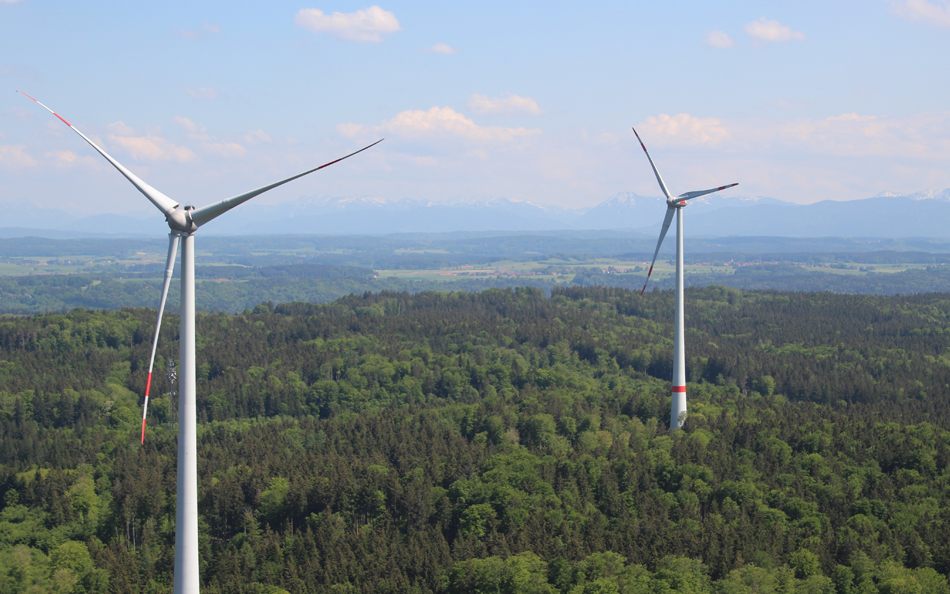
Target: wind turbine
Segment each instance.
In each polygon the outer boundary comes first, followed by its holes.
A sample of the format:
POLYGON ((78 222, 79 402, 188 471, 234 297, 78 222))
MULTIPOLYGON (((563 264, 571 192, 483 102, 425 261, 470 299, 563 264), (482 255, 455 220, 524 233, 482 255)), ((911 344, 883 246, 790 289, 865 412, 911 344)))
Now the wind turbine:
POLYGON ((667 209, 656 248, 641 295, 644 293, 664 238, 670 226, 675 211, 677 224, 676 241, 676 284, 673 375, 672 382, 672 397, 670 429, 680 429, 684 424, 687 412, 685 366, 683 281, 683 231, 682 212, 688 200, 736 186, 738 182, 707 190, 687 192, 676 197, 671 195, 646 148, 635 129, 633 130, 649 161, 661 189, 666 199, 667 209))
POLYGON ((20 92, 46 109, 75 132, 108 161, 162 212, 170 228, 168 254, 149 367, 143 411, 142 442, 145 434, 145 417, 155 355, 164 307, 179 245, 181 244, 180 364, 179 375, 179 412, 174 589, 175 594, 198 594, 200 585, 199 574, 196 437, 196 401, 194 235, 198 228, 246 201, 272 189, 346 159, 379 143, 382 139, 357 151, 304 172, 245 193, 197 209, 190 205, 183 206, 147 184, 123 166, 58 114, 32 97, 20 92))

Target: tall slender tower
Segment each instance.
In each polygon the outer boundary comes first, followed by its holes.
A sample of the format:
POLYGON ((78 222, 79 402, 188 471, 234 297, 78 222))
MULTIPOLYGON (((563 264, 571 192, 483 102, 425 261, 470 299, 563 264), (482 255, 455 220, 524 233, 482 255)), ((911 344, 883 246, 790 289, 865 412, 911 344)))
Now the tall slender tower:
POLYGON ((670 226, 675 212, 676 220, 676 282, 674 334, 674 346, 671 411, 670 430, 681 429, 686 419, 687 411, 685 363, 684 308, 684 278, 683 235, 683 210, 690 199, 739 185, 736 183, 707 190, 688 192, 675 197, 671 195, 641 139, 634 128, 635 134, 649 161, 659 185, 666 199, 667 209, 656 248, 641 295, 644 293, 660 249, 670 226))
POLYGON ((685 361, 684 314, 684 280, 683 269, 684 265, 683 244, 683 213, 686 203, 682 201, 676 205, 676 264, 674 346, 674 356, 672 386, 672 395, 670 429, 680 429, 685 421, 687 412, 685 361))

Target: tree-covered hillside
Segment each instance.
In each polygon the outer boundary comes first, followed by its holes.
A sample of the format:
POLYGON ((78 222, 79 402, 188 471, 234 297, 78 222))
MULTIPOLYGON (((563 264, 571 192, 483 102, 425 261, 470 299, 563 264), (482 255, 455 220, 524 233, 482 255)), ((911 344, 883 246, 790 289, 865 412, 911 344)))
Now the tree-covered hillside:
MULTIPOLYGON (((244 315, 203 315, 198 318, 199 478, 203 590, 207 592, 683 592, 950 593, 950 349, 950 294, 885 297, 792 293, 747 293, 715 287, 687 291, 689 419, 684 431, 668 432, 673 293, 573 287, 546 296, 538 289, 490 290, 479 293, 366 293, 324 304, 263 305, 244 315)), ((146 444, 137 441, 154 314, 145 309, 1 319, 0 329, 0 592, 169 592, 173 562, 176 440, 174 385, 163 372, 156 380, 146 444)), ((156 369, 168 370, 177 354, 177 318, 168 316, 156 369)))

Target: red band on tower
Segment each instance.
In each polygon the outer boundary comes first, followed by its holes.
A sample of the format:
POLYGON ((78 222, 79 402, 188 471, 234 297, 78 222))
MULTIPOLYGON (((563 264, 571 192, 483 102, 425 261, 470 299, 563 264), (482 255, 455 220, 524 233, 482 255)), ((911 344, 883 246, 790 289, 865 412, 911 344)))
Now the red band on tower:
POLYGON ((686 386, 673 386, 671 390, 675 393, 685 393, 686 391, 686 386))

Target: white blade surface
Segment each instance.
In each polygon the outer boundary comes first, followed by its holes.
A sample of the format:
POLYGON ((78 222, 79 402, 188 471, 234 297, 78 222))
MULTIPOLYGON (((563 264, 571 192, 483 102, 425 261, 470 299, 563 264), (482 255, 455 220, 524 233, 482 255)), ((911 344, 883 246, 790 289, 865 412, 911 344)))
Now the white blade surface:
POLYGON ((660 249, 663 241, 671 224, 673 216, 675 213, 675 207, 669 206, 662 226, 657 245, 645 282, 643 289, 641 291, 641 296, 644 293, 660 249))
POLYGON ((141 443, 144 443, 147 409, 154 362, 156 354, 161 323, 170 283, 173 273, 175 260, 180 239, 180 235, 174 233, 169 235, 169 245, 164 280, 160 302, 157 313, 157 318, 149 364, 148 373, 143 410, 141 443))
POLYGON ((677 203, 716 192, 733 187, 738 185, 738 183, 733 183, 728 185, 722 186, 717 188, 700 191, 693 191, 682 194, 676 198, 677 203))
POLYGON ((106 159, 164 214, 167 215, 173 210, 179 206, 177 202, 168 197, 139 178, 119 163, 103 150, 53 110, 43 104, 34 98, 22 92, 17 91, 21 94, 29 98, 44 108, 55 116, 75 132, 106 159))
POLYGON ((647 150, 635 129, 632 128, 637 138, 651 165, 661 189, 668 200, 672 200, 672 197, 647 150))
POLYGON ((237 196, 197 209, 191 213, 191 220, 199 227, 239 205, 265 192, 339 162, 366 150, 385 139, 381 139, 352 153, 299 174, 237 196))

